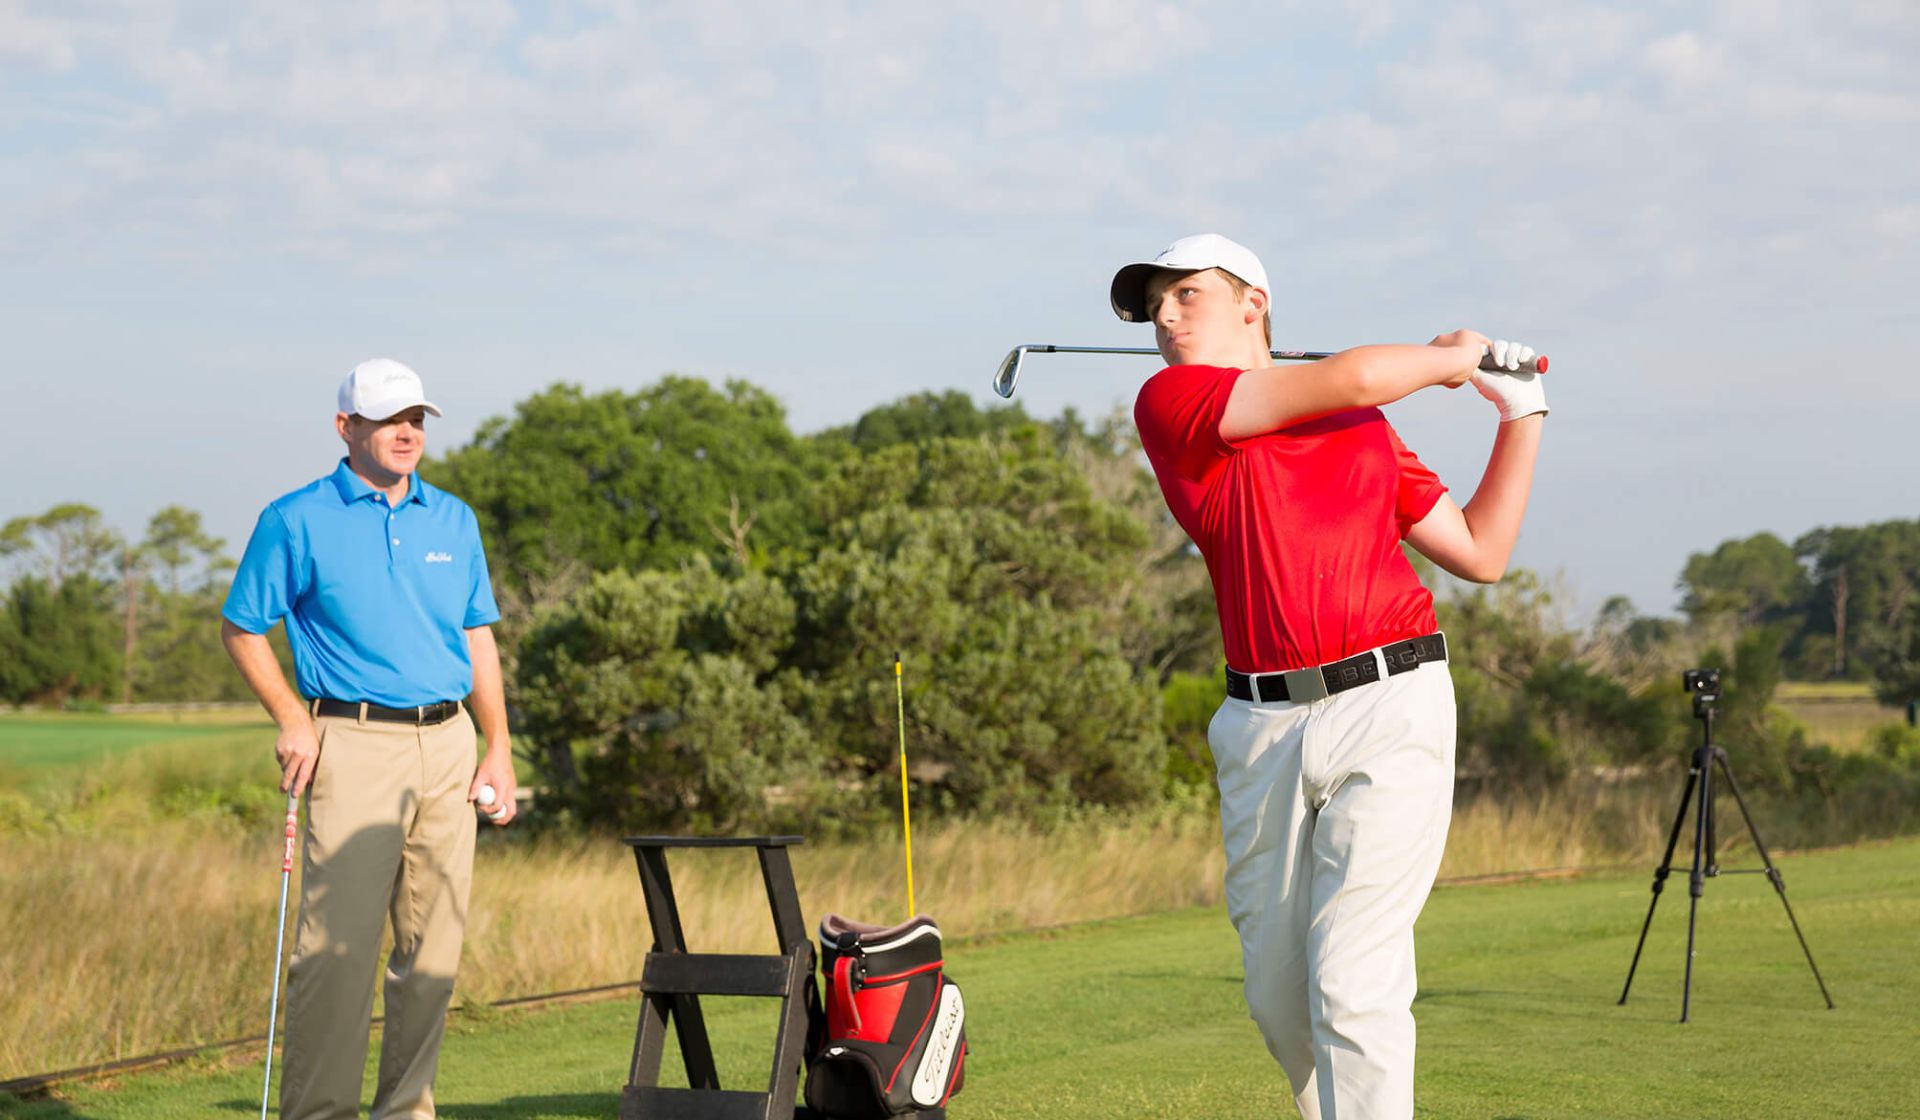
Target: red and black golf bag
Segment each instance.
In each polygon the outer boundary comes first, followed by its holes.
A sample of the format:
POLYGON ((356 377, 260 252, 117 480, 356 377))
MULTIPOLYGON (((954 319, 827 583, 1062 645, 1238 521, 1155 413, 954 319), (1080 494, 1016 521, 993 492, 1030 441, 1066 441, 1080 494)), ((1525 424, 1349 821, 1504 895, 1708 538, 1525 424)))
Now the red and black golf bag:
POLYGON ((942 1115, 947 1099, 962 1088, 966 1051, 963 1002, 959 988, 945 977, 941 935, 934 921, 924 915, 894 927, 872 926, 829 914, 819 927, 826 1014, 825 1032, 809 1053, 806 1102, 816 1113, 834 1120, 881 1120, 921 1114, 942 1115))

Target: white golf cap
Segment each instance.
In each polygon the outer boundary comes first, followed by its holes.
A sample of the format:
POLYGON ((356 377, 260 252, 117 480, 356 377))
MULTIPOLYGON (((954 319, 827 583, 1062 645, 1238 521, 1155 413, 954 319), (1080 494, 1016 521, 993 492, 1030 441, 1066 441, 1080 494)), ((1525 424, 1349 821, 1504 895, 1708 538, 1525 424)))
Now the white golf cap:
POLYGON ((1126 265, 1115 274, 1110 291, 1111 304, 1118 317, 1127 322, 1144 322, 1149 319, 1146 300, 1147 279, 1156 271, 1191 272, 1218 267, 1271 297, 1267 273, 1254 253, 1245 247, 1219 234, 1205 233, 1180 238, 1151 260, 1126 265))
POLYGON ((376 358, 358 363, 342 382, 338 394, 339 412, 359 415, 370 420, 384 420, 404 410, 418 406, 435 416, 443 415, 438 407, 425 399, 421 379, 411 368, 394 359, 376 358))

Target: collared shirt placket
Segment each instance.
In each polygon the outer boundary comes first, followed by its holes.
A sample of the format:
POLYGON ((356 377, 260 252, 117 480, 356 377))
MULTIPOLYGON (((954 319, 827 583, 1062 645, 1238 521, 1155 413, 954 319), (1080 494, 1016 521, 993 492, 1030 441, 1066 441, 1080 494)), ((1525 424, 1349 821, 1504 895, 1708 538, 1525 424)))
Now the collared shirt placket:
POLYGON ((414 491, 410 488, 408 496, 396 505, 390 502, 386 494, 376 493, 373 498, 384 513, 381 529, 385 545, 389 570, 397 566, 404 539, 398 521, 398 516, 402 509, 414 500, 414 491))

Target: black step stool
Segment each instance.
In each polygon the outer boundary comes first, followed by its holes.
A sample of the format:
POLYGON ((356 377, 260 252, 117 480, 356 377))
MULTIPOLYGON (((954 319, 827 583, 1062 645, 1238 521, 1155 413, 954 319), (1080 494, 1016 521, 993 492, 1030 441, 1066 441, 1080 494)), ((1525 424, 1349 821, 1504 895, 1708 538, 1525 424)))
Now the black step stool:
POLYGON ((811 1015, 821 1014, 812 947, 801 912, 786 849, 804 842, 798 835, 727 838, 645 836, 624 838, 634 850, 654 940, 640 980, 643 999, 628 1083, 622 1092, 620 1120, 794 1120, 796 1094, 811 1015), (669 848, 742 848, 757 850, 781 955, 701 954, 687 951, 665 855, 669 848), (698 997, 702 995, 781 997, 782 1009, 769 1083, 765 1091, 728 1091, 720 1087, 698 997), (690 1088, 663 1088, 658 1083, 669 1014, 673 1020, 690 1088))

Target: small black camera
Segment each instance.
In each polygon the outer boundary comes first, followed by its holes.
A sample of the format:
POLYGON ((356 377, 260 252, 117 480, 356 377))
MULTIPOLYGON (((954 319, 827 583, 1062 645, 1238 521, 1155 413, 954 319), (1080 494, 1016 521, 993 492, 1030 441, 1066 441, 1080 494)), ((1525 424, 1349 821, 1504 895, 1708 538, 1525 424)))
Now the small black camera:
POLYGON ((1721 670, 1715 669, 1691 669, 1683 672, 1683 690, 1694 697, 1696 701, 1710 703, 1719 699, 1721 691, 1721 670))

